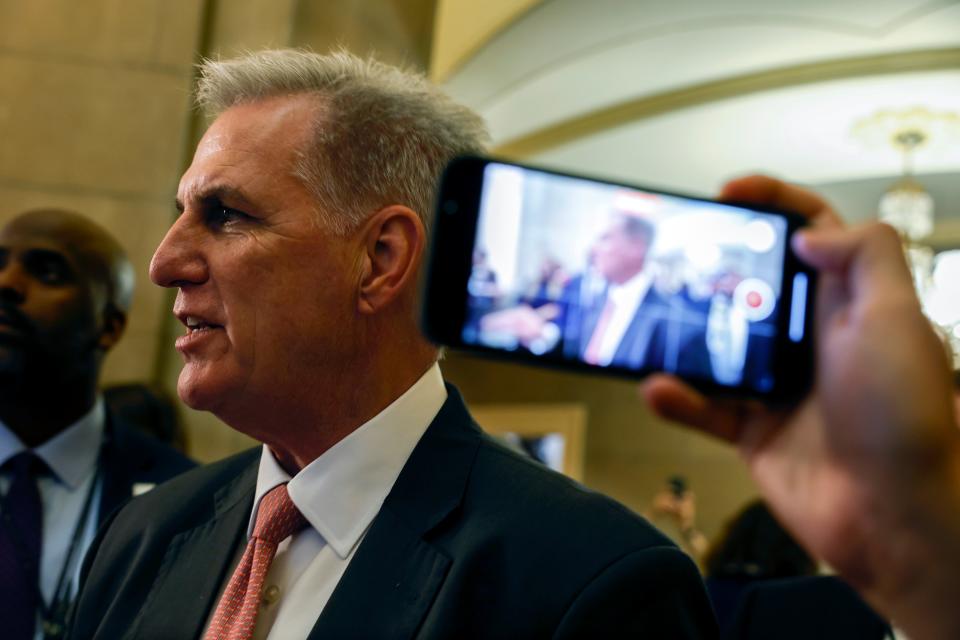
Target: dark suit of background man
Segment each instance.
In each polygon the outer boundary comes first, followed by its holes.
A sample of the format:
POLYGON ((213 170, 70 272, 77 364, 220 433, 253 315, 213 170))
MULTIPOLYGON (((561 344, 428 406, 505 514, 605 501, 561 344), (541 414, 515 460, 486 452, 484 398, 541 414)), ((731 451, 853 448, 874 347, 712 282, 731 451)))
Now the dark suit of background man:
POLYGON ((560 322, 564 355, 594 364, 638 367, 646 365, 661 368, 664 356, 665 324, 669 308, 652 288, 652 272, 647 266, 649 250, 654 238, 654 226, 645 219, 626 213, 615 213, 607 226, 591 247, 591 268, 605 283, 603 290, 589 300, 584 300, 581 281, 584 276, 575 277, 565 290, 561 303, 566 308, 560 322))
POLYGON ((681 296, 663 296, 655 288, 648 258, 656 234, 653 223, 640 215, 625 211, 614 213, 610 222, 591 247, 591 275, 606 283, 602 289, 583 286, 588 280, 587 274, 573 278, 566 288, 560 301, 562 312, 556 321, 560 331, 564 356, 595 364, 628 367, 691 371, 707 357, 702 328, 691 323, 692 311, 681 296))
POLYGON ((435 348, 421 336, 416 321, 416 283, 426 241, 426 219, 442 167, 455 153, 481 152, 485 131, 479 117, 450 101, 420 77, 341 52, 326 56, 295 51, 273 51, 203 66, 198 98, 214 118, 178 188, 179 215, 154 255, 150 276, 159 285, 178 289, 174 312, 186 327, 176 346, 185 361, 178 388, 181 399, 263 442, 264 446, 182 476, 128 505, 108 524, 90 555, 73 631, 75 638, 140 639, 215 637, 299 638, 576 637, 620 633, 677 639, 716 633, 708 602, 693 562, 627 509, 495 444, 471 419, 457 391, 442 382, 435 348))
POLYGON ((80 215, 58 210, 37 210, 20 215, 0 231, 0 630, 0 636, 8 640, 61 636, 67 608, 76 592, 80 563, 99 523, 128 497, 193 466, 182 455, 112 420, 96 390, 102 359, 123 333, 133 285, 132 269, 119 246, 107 233, 80 215))

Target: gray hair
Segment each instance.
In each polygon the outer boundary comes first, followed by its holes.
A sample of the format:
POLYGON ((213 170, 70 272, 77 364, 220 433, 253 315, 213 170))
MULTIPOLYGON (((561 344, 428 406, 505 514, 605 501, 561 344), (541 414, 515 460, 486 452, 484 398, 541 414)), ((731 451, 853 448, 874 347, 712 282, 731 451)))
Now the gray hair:
POLYGON ((624 221, 624 229, 630 236, 643 236, 648 244, 654 239, 656 230, 654 225, 651 221, 628 214, 620 214, 621 219, 624 221))
POLYGON ((291 49, 260 51, 227 61, 205 60, 201 65, 196 97, 203 111, 212 118, 234 105, 282 95, 316 94, 323 104, 310 147, 300 152, 293 171, 318 201, 320 218, 338 233, 347 233, 361 224, 372 212, 391 204, 402 204, 415 210, 428 227, 440 174, 447 163, 456 155, 482 153, 489 139, 483 120, 469 109, 455 103, 421 74, 393 67, 370 58, 362 59, 341 49, 326 55, 291 49))

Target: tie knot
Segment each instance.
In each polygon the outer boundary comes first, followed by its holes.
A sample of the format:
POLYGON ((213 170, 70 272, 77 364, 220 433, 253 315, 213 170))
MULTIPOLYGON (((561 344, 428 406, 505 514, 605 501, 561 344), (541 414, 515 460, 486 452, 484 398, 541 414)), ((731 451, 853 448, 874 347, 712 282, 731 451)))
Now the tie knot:
POLYGON ((45 473, 48 468, 44 461, 29 450, 24 450, 7 459, 0 467, 9 473, 15 478, 21 477, 25 478, 27 477, 34 478, 45 473))
POLYGON ((275 544, 279 543, 295 533, 306 527, 308 523, 291 499, 288 492, 286 484, 281 484, 270 491, 261 499, 254 528, 253 537, 275 544))

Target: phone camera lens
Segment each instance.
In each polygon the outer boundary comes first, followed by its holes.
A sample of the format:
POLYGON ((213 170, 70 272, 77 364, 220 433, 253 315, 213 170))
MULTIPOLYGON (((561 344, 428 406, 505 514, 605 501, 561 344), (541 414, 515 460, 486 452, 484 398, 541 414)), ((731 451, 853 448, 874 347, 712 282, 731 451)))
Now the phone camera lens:
POLYGON ((448 200, 443 205, 443 209, 444 213, 449 214, 453 214, 457 213, 458 209, 458 205, 456 201, 448 200))

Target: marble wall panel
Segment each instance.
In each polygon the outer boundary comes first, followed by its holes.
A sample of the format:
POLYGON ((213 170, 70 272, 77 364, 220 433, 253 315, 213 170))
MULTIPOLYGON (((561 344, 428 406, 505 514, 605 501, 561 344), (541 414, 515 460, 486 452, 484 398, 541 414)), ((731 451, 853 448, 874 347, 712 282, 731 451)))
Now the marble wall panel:
POLYGON ((164 67, 189 65, 193 57, 193 48, 205 0, 83 0, 0 0, 0 51, 49 59, 70 60, 74 63, 164 67))
POLYGON ((185 115, 189 105, 189 75, 33 60, 0 56, 0 104, 4 105, 0 120, 4 143, 0 148, 0 177, 37 185, 80 187, 123 195, 148 195, 156 198, 174 187, 182 154, 185 115))

